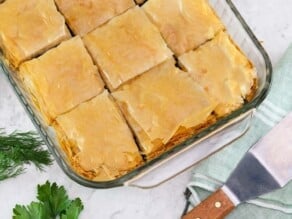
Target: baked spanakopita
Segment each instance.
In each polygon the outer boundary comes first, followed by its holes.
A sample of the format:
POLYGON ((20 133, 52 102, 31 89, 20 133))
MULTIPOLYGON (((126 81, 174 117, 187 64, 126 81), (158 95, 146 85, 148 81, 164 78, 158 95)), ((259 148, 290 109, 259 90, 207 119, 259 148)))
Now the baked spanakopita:
POLYGON ((112 18, 124 12, 135 5, 133 0, 55 0, 56 3, 59 9, 65 17, 69 26, 73 32, 77 35, 83 35, 93 30, 97 27, 105 23, 112 18))
POLYGON ((176 55, 179 55, 196 48, 208 40, 213 38, 215 34, 225 28, 209 5, 207 0, 149 0, 142 6, 151 19, 157 26, 161 32, 168 45, 176 55))
POLYGON ((219 101, 215 111, 219 117, 225 116, 241 106, 248 97, 248 96, 252 94, 256 86, 256 71, 251 63, 232 41, 227 33, 221 32, 211 41, 203 45, 196 50, 185 54, 179 57, 180 64, 184 67, 197 83, 204 87, 207 92, 213 99, 219 101))
POLYGON ((38 55, 50 48, 58 44, 62 41, 70 37, 70 34, 65 24, 65 20, 57 10, 53 0, 10 0, 0 4, 0 44, 5 56, 13 67, 18 67, 20 63, 38 55))
POLYGON ((189 129, 196 128, 202 124, 206 124, 215 105, 210 99, 204 89, 195 83, 193 79, 186 73, 175 67, 174 60, 171 59, 155 67, 142 75, 119 88, 113 95, 118 102, 123 112, 136 135, 142 150, 148 158, 152 158, 166 149, 168 144, 171 144, 171 140, 175 138, 178 133, 185 137, 181 131, 189 129))
POLYGON ((82 41, 78 36, 62 43, 57 47, 50 50, 38 58, 25 62, 20 67, 19 74, 26 88, 29 92, 37 108, 38 108, 46 122, 49 124, 59 115, 64 113, 81 103, 97 95, 103 91, 104 85, 98 73, 97 67, 93 63, 91 58, 84 46, 82 41))
POLYGON ((71 111, 58 117, 56 120, 55 126, 59 140, 73 166, 76 171, 85 177, 97 181, 106 181, 114 179, 125 174, 142 163, 142 158, 138 150, 131 132, 119 110, 107 91, 104 92, 91 100, 81 104, 71 111))
POLYGON ((142 10, 138 6, 111 20, 111 21, 103 26, 98 28, 84 37, 84 41, 93 58, 100 68, 101 73, 108 87, 112 90, 116 89, 122 84, 146 71, 170 57, 172 54, 165 43, 158 30, 149 20, 142 10))

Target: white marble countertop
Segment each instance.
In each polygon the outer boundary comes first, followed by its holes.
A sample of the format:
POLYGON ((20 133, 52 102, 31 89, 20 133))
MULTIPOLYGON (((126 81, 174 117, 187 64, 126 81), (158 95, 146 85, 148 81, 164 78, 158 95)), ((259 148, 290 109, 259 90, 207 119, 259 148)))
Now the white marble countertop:
MULTIPOLYGON (((81 186, 67 178, 56 164, 54 165, 46 169, 46 172, 37 172, 34 167, 27 167, 26 173, 16 178, 0 182, 0 204, 1 208, 0 215, 1 219, 11 218, 12 210, 16 203, 25 204, 29 204, 36 196, 36 185, 44 182, 48 180, 64 185, 68 189, 70 197, 79 197, 84 201, 85 207, 80 219, 137 219, 178 219, 184 207, 184 200, 183 193, 190 176, 190 171, 189 171, 178 176, 174 179, 156 188, 146 190, 125 187, 105 190, 98 190, 86 188, 81 186)), ((269 54, 273 63, 275 65, 285 50, 292 41, 292 0, 233 0, 251 28, 262 42, 269 54)), ((0 127, 4 128, 9 132, 16 130, 34 130, 33 126, 6 80, 3 74, 0 73, 0 127)))

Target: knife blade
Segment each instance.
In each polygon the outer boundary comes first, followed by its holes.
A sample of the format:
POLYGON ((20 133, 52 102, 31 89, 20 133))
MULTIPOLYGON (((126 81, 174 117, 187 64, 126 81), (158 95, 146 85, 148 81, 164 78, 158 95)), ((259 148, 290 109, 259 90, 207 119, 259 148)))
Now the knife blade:
POLYGON ((279 189, 287 184, 292 178, 292 113, 290 113, 265 136, 256 143, 246 154, 232 173, 225 184, 218 191, 214 193, 183 217, 181 219, 219 219, 223 218, 227 215, 239 204, 255 198, 259 196, 273 191, 279 189))

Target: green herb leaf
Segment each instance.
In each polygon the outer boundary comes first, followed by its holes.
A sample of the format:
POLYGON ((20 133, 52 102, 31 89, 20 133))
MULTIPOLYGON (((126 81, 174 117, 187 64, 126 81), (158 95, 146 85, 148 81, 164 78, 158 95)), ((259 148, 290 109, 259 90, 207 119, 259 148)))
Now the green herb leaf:
POLYGON ((75 200, 70 200, 64 187, 63 186, 59 186, 55 183, 51 184, 48 180, 44 185, 38 185, 37 190, 37 198, 40 202, 33 202, 27 206, 16 205, 13 211, 13 219, 57 219, 55 218, 62 219, 78 219, 79 216, 84 207, 82 202, 80 198, 76 198, 75 200))
POLYGON ((30 219, 30 215, 29 210, 24 206, 18 205, 17 204, 13 210, 13 219, 30 219))
POLYGON ((45 206, 49 209, 50 209, 50 213, 51 217, 55 217, 65 210, 70 204, 70 200, 69 199, 66 191, 64 187, 63 186, 59 187, 56 183, 51 184, 47 181, 44 185, 38 185, 38 192, 37 199, 43 202, 45 206))
POLYGON ((61 219, 78 219, 79 216, 84 207, 81 200, 78 198, 74 199, 76 200, 71 201, 70 205, 67 208, 65 212, 61 215, 61 219))
POLYGON ((25 207, 25 206, 16 205, 16 206, 13 210, 14 216, 13 214, 13 219, 51 219, 43 203, 36 202, 32 202, 29 206, 25 207))
POLYGON ((0 181, 9 178, 14 177, 24 172, 24 164, 34 164, 39 170, 43 170, 44 166, 52 164, 52 160, 48 151, 42 148, 43 142, 37 134, 33 132, 26 132, 22 133, 18 132, 14 132, 10 134, 5 133, 1 128, 0 131, 0 181))

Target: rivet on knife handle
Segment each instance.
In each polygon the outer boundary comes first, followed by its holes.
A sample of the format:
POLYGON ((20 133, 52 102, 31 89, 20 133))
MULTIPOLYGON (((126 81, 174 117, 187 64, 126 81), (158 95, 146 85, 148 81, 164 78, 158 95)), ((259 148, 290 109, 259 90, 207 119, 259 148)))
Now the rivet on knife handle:
POLYGON ((187 214, 186 215, 181 218, 183 219, 222 219, 230 213, 235 207, 231 200, 228 197, 221 189, 214 193, 187 214))

